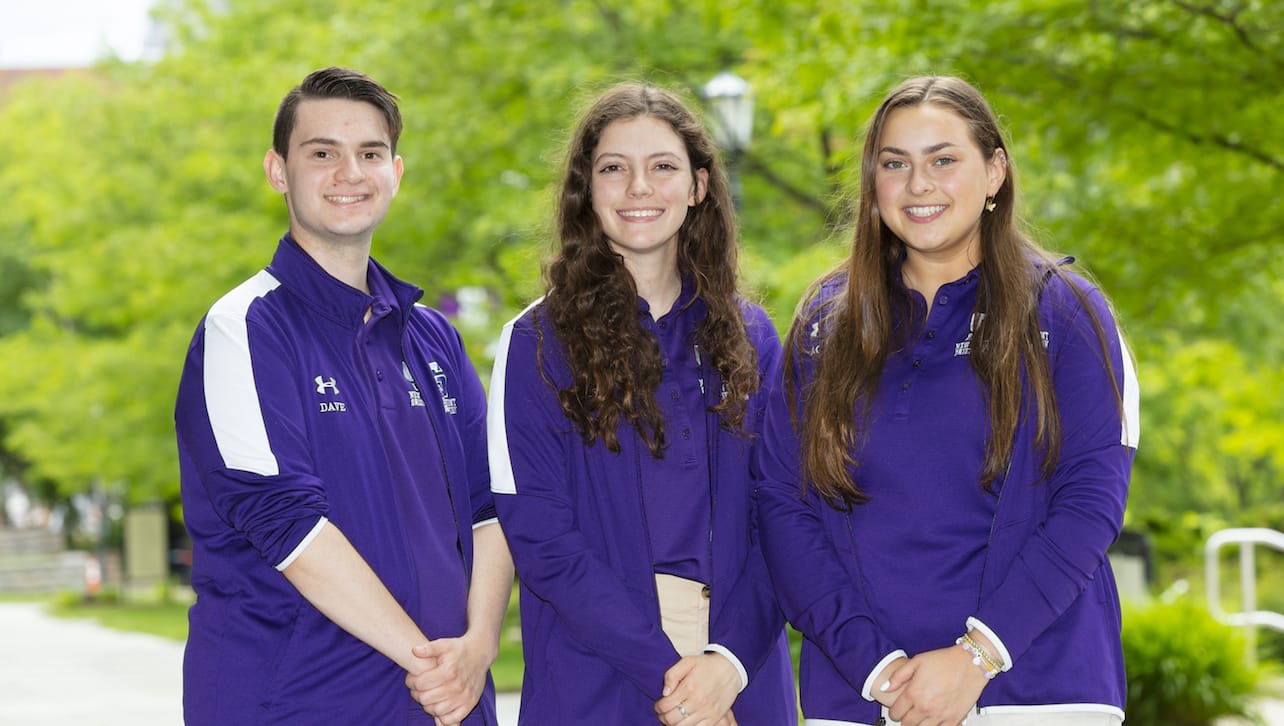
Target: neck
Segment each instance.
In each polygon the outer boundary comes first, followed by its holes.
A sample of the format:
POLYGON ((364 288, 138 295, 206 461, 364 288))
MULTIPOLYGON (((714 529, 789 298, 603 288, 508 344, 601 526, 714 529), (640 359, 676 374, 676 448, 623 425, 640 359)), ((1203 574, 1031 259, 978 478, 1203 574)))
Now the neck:
POLYGON ((902 282, 910 289, 920 293, 924 298, 930 313, 937 292, 941 286, 959 280, 978 264, 979 260, 973 260, 970 255, 962 255, 943 260, 926 258, 912 254, 906 258, 901 270, 902 282))
POLYGON ((331 276, 346 284, 363 292, 369 293, 367 275, 371 244, 369 240, 340 243, 317 240, 306 235, 300 236, 291 231, 293 238, 308 255, 331 276))
POLYGON ((653 319, 658 319, 669 312, 681 292, 681 279, 677 269, 676 259, 666 261, 645 259, 641 260, 626 258, 625 263, 633 277, 639 296, 647 302, 653 319))

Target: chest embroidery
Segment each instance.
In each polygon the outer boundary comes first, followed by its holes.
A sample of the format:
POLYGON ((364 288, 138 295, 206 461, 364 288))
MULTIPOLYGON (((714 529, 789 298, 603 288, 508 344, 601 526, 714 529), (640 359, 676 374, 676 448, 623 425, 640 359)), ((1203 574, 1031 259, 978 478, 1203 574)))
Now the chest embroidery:
MULTIPOLYGON (((971 351, 971 343, 975 333, 985 318, 985 313, 973 312, 969 324, 969 332, 964 340, 955 343, 955 357, 969 355, 971 351)), ((1043 346, 1046 350, 1049 344, 1049 332, 1045 330, 1040 331, 1043 346)))
POLYGON ((436 361, 430 361, 428 365, 432 372, 433 378, 442 402, 443 408, 447 414, 453 415, 457 413, 457 401, 456 397, 451 396, 448 390, 448 380, 444 370, 436 361))
MULTIPOLYGON (((313 380, 315 384, 315 390, 319 396, 337 396, 341 394, 334 376, 326 377, 318 374, 313 380)), ((323 400, 318 402, 318 409, 320 413, 341 413, 347 410, 345 401, 323 400)))

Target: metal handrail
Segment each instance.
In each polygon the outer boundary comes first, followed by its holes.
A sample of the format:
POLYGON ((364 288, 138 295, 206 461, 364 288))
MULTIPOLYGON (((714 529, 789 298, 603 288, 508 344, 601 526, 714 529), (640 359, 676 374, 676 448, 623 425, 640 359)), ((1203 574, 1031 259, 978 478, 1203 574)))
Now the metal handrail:
POLYGON ((1208 609, 1215 619, 1228 625, 1244 627, 1251 638, 1252 627, 1261 626, 1284 632, 1284 613, 1257 609, 1256 596, 1257 576, 1255 558, 1255 545, 1264 545, 1284 553, 1284 532, 1263 528, 1232 528, 1219 531, 1210 536, 1205 546, 1205 574, 1208 609), (1241 612, 1227 613, 1221 606, 1219 568, 1219 549, 1229 544, 1240 544, 1241 612))

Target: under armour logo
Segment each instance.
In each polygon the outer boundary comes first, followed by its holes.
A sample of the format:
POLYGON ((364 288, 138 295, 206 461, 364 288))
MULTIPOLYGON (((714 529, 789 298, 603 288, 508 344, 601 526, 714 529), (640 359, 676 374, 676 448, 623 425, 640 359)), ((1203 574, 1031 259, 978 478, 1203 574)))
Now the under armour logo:
POLYGON ((318 394, 324 394, 328 391, 334 395, 338 395, 339 391, 337 387, 336 380, 333 376, 326 380, 319 375, 314 378, 316 385, 316 390, 318 394))

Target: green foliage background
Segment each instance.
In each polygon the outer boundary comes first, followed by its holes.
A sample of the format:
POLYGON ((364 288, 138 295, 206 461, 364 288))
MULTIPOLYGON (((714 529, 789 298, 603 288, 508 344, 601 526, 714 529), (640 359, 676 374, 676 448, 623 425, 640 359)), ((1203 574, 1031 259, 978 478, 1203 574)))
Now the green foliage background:
POLYGON ((754 142, 742 162, 744 276, 783 329, 805 284, 842 256, 862 123, 888 88, 912 73, 957 73, 977 83, 1004 118, 1023 194, 1021 212, 1045 245, 1075 255, 1110 292, 1137 356, 1143 389, 1143 431, 1129 510, 1130 523, 1157 534, 1163 560, 1177 574, 1197 555, 1206 532, 1228 525, 1284 527, 1280 479, 1284 458, 1284 340, 1275 329, 1284 305, 1280 254, 1284 209, 1277 199, 1284 163, 1283 4, 1261 0, 912 0, 890 4, 871 0, 556 0, 380 0, 167 0, 155 12, 172 41, 164 58, 145 63, 104 62, 91 71, 24 83, 0 98, 0 293, 0 465, 51 500, 100 485, 129 501, 178 498, 171 408, 186 344, 202 313, 220 294, 264 265, 285 225, 284 205, 263 180, 260 167, 279 97, 313 68, 339 63, 363 69, 401 95, 407 125, 400 148, 407 170, 399 198, 376 238, 376 256, 441 302, 466 285, 490 291, 490 319, 463 330, 484 377, 488 347, 503 320, 537 294, 559 152, 580 104, 614 80, 640 78, 696 95, 700 86, 720 70, 732 69, 753 83, 757 107, 754 142))

